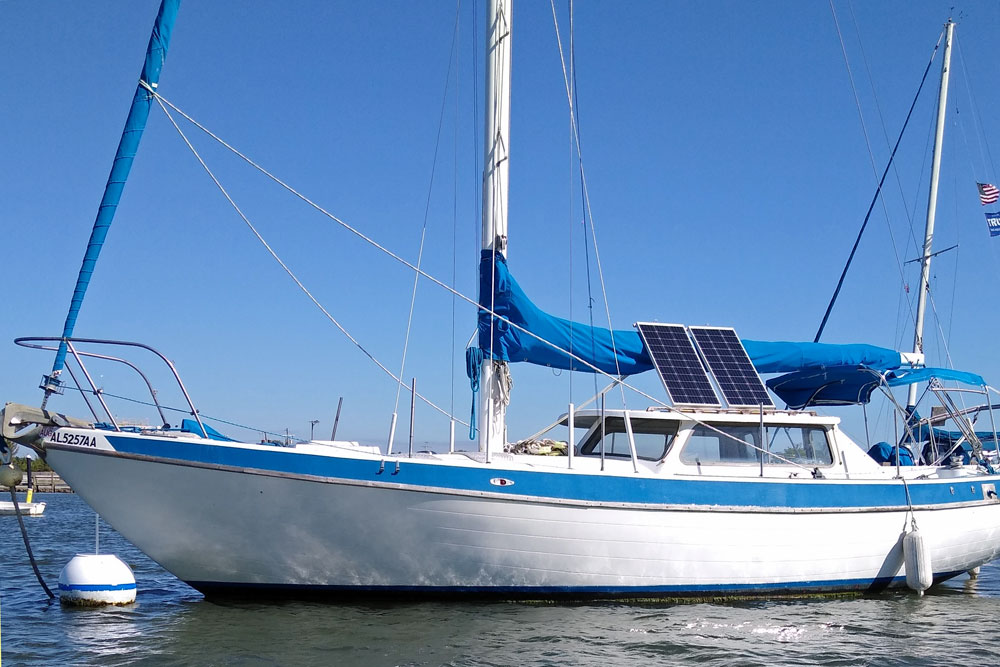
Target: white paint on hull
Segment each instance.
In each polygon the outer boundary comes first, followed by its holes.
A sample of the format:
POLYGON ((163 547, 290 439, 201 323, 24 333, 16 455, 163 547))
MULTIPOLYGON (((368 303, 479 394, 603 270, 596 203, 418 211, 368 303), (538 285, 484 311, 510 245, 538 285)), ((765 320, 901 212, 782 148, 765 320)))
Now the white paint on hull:
MULTIPOLYGON (((867 582, 904 576, 901 540, 907 513, 900 511, 801 513, 756 511, 664 510, 591 507, 351 485, 99 455, 84 451, 51 449, 48 461, 78 493, 124 536, 183 581, 221 584, 326 587, 512 587, 520 589, 600 589, 692 593, 717 590, 815 585, 820 590, 866 586, 867 582)), ((1000 540, 1000 503, 972 507, 919 511, 915 515, 929 546, 937 574, 963 572, 997 557, 1000 540)))

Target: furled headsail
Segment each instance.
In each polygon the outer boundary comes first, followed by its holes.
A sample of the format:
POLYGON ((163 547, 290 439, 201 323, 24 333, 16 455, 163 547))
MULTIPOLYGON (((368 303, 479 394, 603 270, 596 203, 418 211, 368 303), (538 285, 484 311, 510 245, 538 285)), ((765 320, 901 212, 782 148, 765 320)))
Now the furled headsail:
MULTIPOLYGON (((165 59, 180 0, 162 0, 147 48, 144 64, 97 215, 95 220, 64 325, 62 338, 72 337, 78 315, 99 255, 112 222, 142 136, 153 100, 153 95, 149 89, 156 89, 165 59)), ((63 368, 67 351, 66 344, 61 342, 57 352, 51 374, 45 380, 47 393, 50 387, 59 385, 58 376, 63 368)))

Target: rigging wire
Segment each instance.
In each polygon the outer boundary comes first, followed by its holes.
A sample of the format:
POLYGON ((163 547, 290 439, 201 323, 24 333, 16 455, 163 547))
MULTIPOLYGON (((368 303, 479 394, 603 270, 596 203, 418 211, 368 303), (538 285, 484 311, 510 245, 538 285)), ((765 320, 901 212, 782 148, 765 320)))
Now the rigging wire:
MULTIPOLYGON (((581 187, 581 194, 582 228, 586 262, 587 288, 587 298, 589 318, 589 323, 591 327, 591 354, 596 357, 596 341, 593 332, 595 325, 593 309, 594 300, 592 290, 592 282, 589 249, 589 243, 587 237, 588 220, 587 209, 587 202, 585 192, 581 187)), ((572 92, 575 114, 571 120, 579 125, 579 92, 576 75, 577 71, 575 56, 575 36, 574 21, 575 15, 572 9, 572 0, 570 0, 571 5, 570 22, 570 35, 571 41, 570 58, 572 85, 572 92)), ((580 178, 582 184, 584 174, 582 160, 578 164, 580 172, 580 178)), ((595 375, 594 380, 595 394, 598 390, 598 381, 595 375)), ((611 325, 609 320, 609 330, 611 325)))
MULTIPOLYGON (((996 183, 996 172, 981 116, 978 107, 978 103, 972 91, 972 87, 969 81, 968 69, 961 46, 956 39, 956 49, 965 84, 966 93, 969 97, 969 103, 973 118, 973 127, 979 147, 979 155, 982 171, 978 170, 972 159, 972 153, 964 123, 958 123, 966 149, 966 154, 971 174, 987 174, 985 180, 992 183, 996 183), (983 150, 985 145, 985 155, 983 150)), ((994 268, 994 275, 1000 275, 1000 260, 998 260, 995 244, 989 243, 990 255, 994 268)))
MULTIPOLYGON (((482 180, 485 167, 481 161, 483 157, 480 142, 482 137, 476 133, 485 124, 480 122, 481 111, 479 107, 480 95, 478 84, 480 80, 479 69, 479 56, 483 47, 479 42, 481 32, 478 27, 480 13, 477 7, 479 0, 473 0, 472 15, 472 67, 474 121, 470 129, 472 133, 473 161, 474 169, 472 170, 473 192, 479 191, 479 196, 473 197, 473 220, 482 220, 482 180)), ((479 276, 480 251, 482 246, 481 225, 473 225, 474 229, 473 239, 474 245, 469 256, 473 258, 472 275, 479 276)))
MULTIPOLYGON (((934 315, 936 327, 939 334, 938 344, 944 347, 948 365, 953 368, 953 363, 948 348, 947 337, 943 329, 943 324, 935 302, 933 291, 928 284, 927 293, 930 298, 932 311, 934 315)), ((889 218, 884 197, 882 199, 882 205, 886 218, 887 225, 901 281, 905 285, 905 275, 902 266, 910 262, 902 262, 899 254, 899 250, 892 227, 889 223, 889 218)), ((921 248, 917 241, 914 228, 914 221, 906 202, 898 172, 895 166, 893 165, 894 172, 904 208, 909 224, 909 235, 914 247, 920 252, 921 248)), ((863 60, 869 78, 869 82, 873 83, 873 79, 864 47, 853 6, 853 3, 848 3, 860 46, 863 60)), ((872 92, 873 96, 882 126, 883 134, 886 138, 888 146, 888 137, 886 133, 884 120, 878 100, 877 94, 872 85, 872 92)), ((943 30, 937 44, 926 69, 924 74, 924 78, 921 82, 921 89, 927 76, 937 50, 938 49, 944 34, 943 30)), ((912 324, 914 320, 913 308, 911 300, 903 298, 901 293, 899 302, 901 306, 904 302, 909 312, 909 319, 912 324)), ((900 325, 901 320, 897 316, 897 331, 894 339, 898 341, 898 344, 901 344, 902 329, 900 325)), ((840 34, 840 30, 832 0, 830 3, 834 19, 837 23, 838 35, 840 34)), ((841 46, 844 53, 845 63, 847 63, 847 57, 846 50, 843 43, 843 38, 841 35, 841 46)), ((859 115, 861 114, 860 102, 858 100, 856 89, 855 90, 855 98, 858 105, 859 115)), ((926 146, 925 149, 925 158, 921 165, 926 165, 926 146)), ((916 199, 912 210, 916 211, 916 199)), ((849 75, 850 73, 850 68, 849 63, 847 64, 849 75)), ((851 78, 852 86, 854 86, 853 75, 851 78)), ((953 295, 952 308, 954 307, 954 297, 953 295)), ((846 276, 847 267, 845 267, 844 274, 846 276)), ((867 142, 868 136, 866 131, 865 136, 867 142)), ((884 183, 885 174, 883 174, 882 180, 884 183)), ((850 265, 851 259, 848 259, 848 266, 850 265)), ((864 127, 864 121, 862 115, 862 124, 864 127)), ((871 156, 871 149, 869 145, 869 153, 871 156)), ((892 157, 890 157, 890 166, 892 163, 892 157)), ((881 189, 882 182, 880 182, 879 189, 881 189)), ((911 106, 910 114, 914 108, 911 106)), ((907 123, 909 120, 909 113, 907 117, 907 123)), ((895 149, 893 149, 893 157, 895 154, 895 149)), ((919 89, 916 97, 919 97, 919 89)), ((874 171, 874 159, 872 162, 874 171)), ((885 169, 889 170, 889 164, 885 169)), ((864 224, 861 231, 864 232, 864 224)), ((956 264, 956 276, 957 274, 957 262, 956 264)), ((838 284, 838 292, 840 288, 840 284, 838 284)), ((861 235, 859 232, 859 241, 861 235)), ((852 258, 854 252, 852 249, 852 258)), ((879 194, 877 191, 876 198, 879 194)), ((867 217, 865 223, 867 225, 867 217)), ((817 333, 817 341, 819 335, 817 333)), ((922 170, 921 177, 922 181, 922 170)), ((902 137, 902 132, 900 138, 902 137)), ((914 295, 919 296, 919 294, 914 295)))
MULTIPOLYGON (((874 84, 874 80, 861 32, 854 10, 853 2, 849 2, 848 5, 862 57, 872 95, 886 147, 891 150, 891 144, 884 115, 882 111, 877 92, 874 84)), ((892 170, 907 219, 912 226, 915 209, 912 213, 906 199, 904 190, 897 165, 893 162, 892 170)), ((891 237, 893 242, 893 250, 897 251, 894 237, 891 237)), ((892 236, 892 227, 888 226, 889 231, 892 236)), ((889 217, 886 211, 886 220, 888 223, 889 217)), ((885 208, 885 203, 883 198, 883 208, 885 208)))
MULTIPOLYGON (((453 126, 453 173, 452 186, 453 190, 452 211, 452 287, 457 287, 457 264, 458 226, 457 222, 459 157, 458 153, 459 139, 459 113, 461 93, 460 59, 459 54, 461 35, 459 22, 456 26, 456 33, 454 51, 456 63, 454 107, 455 122, 453 126)), ((455 361, 457 318, 456 308, 457 304, 454 295, 451 295, 451 323, 450 370, 450 395, 449 412, 454 415, 455 391, 455 361)), ((457 0, 457 13, 461 16, 462 0, 457 0)))
MULTIPOLYGON (((195 155, 206 171, 246 223, 270 252, 275 260, 285 267, 279 258, 260 236, 235 204, 207 166, 166 108, 167 105, 222 145, 279 185, 356 236, 460 299, 485 310, 486 308, 373 240, 327 211, 261 167, 165 99, 147 87, 156 99, 189 148, 195 155)), ((687 414, 640 389, 625 382, 624 376, 614 376, 598 368, 589 362, 549 341, 490 309, 491 317, 506 323, 513 328, 591 369, 594 373, 603 375, 622 387, 622 393, 627 388, 669 412, 683 414, 687 420, 732 439, 736 439, 711 424, 707 424, 693 415, 687 414)), ((285 269, 310 298, 345 335, 385 372, 400 382, 391 372, 366 352, 312 296, 287 268, 285 269)), ((417 392, 413 393, 439 411, 445 412, 417 392)), ((793 461, 781 459, 791 465, 800 465, 793 461)), ((761 449, 750 443, 751 448, 761 449)), ((780 459, 777 454, 770 454, 780 459)))
MULTIPOLYGON (((366 356, 399 384, 405 385, 401 379, 395 375, 383 364, 379 361, 346 330, 343 326, 313 295, 270 246, 231 197, 228 192, 210 169, 167 109, 168 103, 151 88, 145 86, 145 82, 141 82, 157 101, 164 112, 184 141, 221 192, 258 240, 285 271, 301 290, 328 319, 366 356)), ((418 392, 416 392, 417 397, 446 416, 454 418, 451 414, 441 408, 418 392)), ((414 266, 409 265, 423 275, 427 275, 414 266)))
MULTIPOLYGON (((613 354, 615 358, 617 375, 621 376, 612 320, 606 286, 603 273, 592 210, 587 184, 583 158, 579 124, 573 106, 573 101, 575 82, 571 84, 567 71, 566 59, 562 43, 554 0, 550 1, 557 42, 572 126, 573 128, 581 181, 581 189, 584 205, 584 226, 589 217, 589 228, 591 233, 597 270, 601 286, 613 354)), ((620 387, 623 407, 628 407, 623 385, 620 387)), ((570 19, 570 31, 572 35, 573 19, 571 14, 570 19)))
MULTIPOLYGON (((906 261, 901 260, 899 248, 890 218, 885 197, 881 196, 880 201, 901 285, 904 289, 898 292, 896 316, 896 329, 893 335, 893 340, 897 348, 902 347, 904 331, 902 326, 904 305, 911 329, 915 324, 915 315, 912 303, 909 298, 905 270, 906 261)), ((887 148, 894 155, 888 132, 886 123, 879 99, 861 31, 854 8, 854 4, 849 0, 848 5, 854 29, 882 133, 887 148)), ((891 167, 907 222, 910 237, 916 247, 916 239, 914 235, 914 216, 917 209, 917 202, 915 198, 912 208, 908 204, 897 165, 891 157, 885 170, 891 167)), ((876 428, 881 422, 882 418, 888 416, 889 406, 883 403, 876 417, 876 428)), ((851 71, 843 41, 841 36, 841 45, 849 77, 851 71)), ((831 9, 839 31, 839 22, 831 0, 831 9)), ((921 164, 921 177, 917 182, 921 182, 927 155, 921 164)), ((926 78, 934 58, 933 52, 924 77, 926 78)), ((864 121, 857 95, 855 95, 863 125, 864 121)), ((875 166, 869 146, 869 153, 873 171, 875 173, 875 166)), ((919 185, 915 191, 919 193, 919 185)))
MULTIPOLYGON (((99 395, 106 397, 148 407, 161 408, 166 411, 191 415, 191 408, 180 408, 162 405, 152 402, 112 393, 102 389, 99 395)), ((220 423, 253 432, 282 438, 286 437, 286 433, 271 432, 263 429, 204 414, 199 411, 197 416, 202 419, 220 423)), ((86 394, 92 391, 78 386, 70 386, 66 385, 65 389, 78 392, 85 398, 86 394)))
MULTIPOLYGON (((924 151, 920 163, 921 167, 914 191, 913 200, 913 206, 915 211, 922 190, 925 186, 923 180, 929 161, 928 157, 933 148, 935 128, 933 124, 929 124, 924 144, 924 151)), ((920 262, 923 254, 923 246, 917 237, 917 231, 914 224, 912 220, 908 230, 913 253, 920 256, 914 261, 920 262)), ((903 330, 901 321, 897 321, 897 330, 895 340, 898 346, 902 346, 904 338, 908 332, 903 330)), ((910 312, 910 322, 914 322, 913 305, 908 297, 906 304, 910 312)), ((915 290, 911 293, 914 299, 918 298, 919 292, 915 290)), ((919 277, 917 283, 919 287, 919 277)), ((909 289, 906 294, 910 294, 909 289)))
MULTIPOLYGON (((265 169, 162 96, 147 88, 162 106, 168 106, 214 140, 281 187, 350 233, 409 269, 420 273, 423 277, 439 287, 455 295, 458 299, 467 303, 552 349, 565 355, 582 366, 613 381, 668 410, 675 410, 672 406, 638 388, 623 381, 620 375, 612 375, 577 355, 551 342, 453 288, 386 247, 330 212, 265 169)), ((398 382, 402 381, 373 357, 345 330, 341 329, 344 334, 387 374, 398 382)), ((192 145, 168 112, 168 117, 192 151, 192 145)), ((416 396, 447 416, 452 416, 417 392, 416 396)))
MULTIPOLYGON (((908 314, 908 324, 915 326, 915 320, 913 299, 918 298, 918 290, 911 290, 904 274, 904 290, 899 299, 896 316, 896 330, 893 336, 894 345, 898 349, 904 345, 904 338, 912 333, 912 329, 904 328, 904 316, 908 314), (903 313, 904 307, 907 312, 903 313)), ((934 132, 934 125, 929 123, 924 144, 924 151, 920 162, 920 170, 914 190, 912 206, 915 212, 922 192, 925 187, 923 179, 929 163, 928 155, 932 151, 934 132)), ((909 244, 908 249, 911 245, 914 253, 922 256, 922 246, 917 238, 917 233, 914 225, 915 221, 911 218, 908 228, 909 244)), ((883 404, 879 419, 884 414, 893 419, 890 405, 883 404)), ((921 258, 904 262, 904 266, 912 261, 919 262, 921 258)), ((904 198, 904 208, 906 203, 904 198)))
MULTIPOLYGON (((953 332, 959 270, 961 254, 961 225, 955 224, 955 248, 956 252, 954 260, 954 271, 952 277, 952 292, 951 296, 948 320, 948 331, 947 340, 950 340, 953 332)), ((953 219, 959 221, 958 205, 959 199, 957 195, 958 189, 958 177, 957 170, 953 177, 953 184, 952 189, 956 196, 953 196, 953 202, 954 210, 953 219)), ((950 354, 949 356, 949 363, 951 363, 950 354)))
MULTIPOLYGON (((573 317, 574 289, 574 265, 573 261, 574 257, 575 208, 574 204, 575 198, 573 133, 572 114, 567 120, 568 124, 567 161, 568 191, 568 236, 568 316, 570 339, 570 350, 572 351, 573 334, 575 325, 573 317)), ((568 372, 568 403, 573 405, 573 373, 568 372)), ((571 55, 575 52, 574 34, 571 29, 569 37, 571 55)), ((572 78, 575 71, 575 61, 571 56, 570 63, 570 73, 572 78)), ((574 12, 573 0, 568 0, 569 13, 572 17, 574 12)), ((595 393, 597 393, 597 379, 595 375, 595 393)), ((570 100, 572 106, 574 101, 570 100)))
MULTIPOLYGON (((445 88, 440 111, 429 182, 416 265, 418 269, 422 264, 431 200, 432 196, 445 113, 453 65, 455 58, 450 56, 445 81, 445 88)), ((401 379, 405 377, 405 367, 411 330, 420 273, 415 271, 402 355, 398 377, 401 379)), ((457 41, 460 13, 456 9, 455 24, 449 53, 454 56, 457 41)), ((397 385, 393 413, 398 413, 398 401, 404 384, 400 381, 397 385)), ((454 392, 452 389, 452 404, 454 392)))
MULTIPOLYGON (((626 382, 622 375, 614 376, 520 325, 478 303, 372 239, 326 210, 272 174, 230 145, 161 96, 150 90, 186 144, 195 155, 206 171, 262 243, 267 247, 276 261, 285 266, 251 225, 214 176, 166 108, 168 106, 229 150, 286 190, 365 242, 452 294, 459 299, 488 312, 490 316, 502 322, 549 347, 567 356, 574 361, 622 386, 622 394, 626 388, 647 399, 657 406, 669 412, 683 414, 679 409, 626 382)), ((309 297, 345 335, 389 376, 401 383, 389 370, 366 351, 312 296, 286 267, 286 270, 309 297)), ((684 414, 686 419, 727 436, 711 424, 706 424, 690 414, 684 414)), ((414 392, 417 397, 447 416, 451 416, 418 392, 414 392)), ((456 419, 459 423, 469 426, 466 422, 456 419)))
MULTIPOLYGON (((848 6, 868 80, 883 136, 887 149, 892 150, 885 120, 879 101, 879 96, 875 88, 872 72, 859 25, 854 10, 853 2, 848 1, 848 6)), ((901 259, 899 246, 897 242, 884 195, 880 201, 896 264, 901 286, 906 284, 905 272, 904 268, 905 262, 901 259)), ((913 204, 913 213, 907 203, 899 171, 895 162, 890 158, 887 170, 891 166, 911 236, 913 235, 914 216, 916 209, 916 202, 913 204)), ((915 325, 915 316, 911 302, 905 300, 909 313, 910 323, 915 325)), ((875 174, 875 163, 869 146, 869 151, 872 169, 875 174)), ((845 63, 850 75, 850 70, 845 51, 845 63)), ((939 45, 943 36, 939 36, 939 45)), ((933 52, 930 61, 934 60, 933 52)))
MULTIPOLYGON (((819 342, 835 303, 837 299, 871 216, 872 211, 881 194, 882 187, 913 111, 943 37, 942 33, 933 51, 903 126, 896 144, 889 158, 889 163, 884 171, 849 256, 813 342, 819 342)), ((857 90, 850 68, 845 44, 832 0, 830 0, 830 5, 848 72, 859 115, 874 174, 877 173, 874 157, 857 90)), ((902 269, 897 255, 897 263, 902 277, 902 269)))
POLYGON ((980 140, 980 157, 984 172, 992 175, 995 180, 996 170, 986 133, 982 121, 982 117, 977 100, 970 85, 967 68, 963 53, 957 40, 955 40, 961 66, 966 85, 966 91, 970 100, 970 105, 973 111, 973 125, 977 135, 980 140), (985 146, 985 156, 982 154, 985 146))

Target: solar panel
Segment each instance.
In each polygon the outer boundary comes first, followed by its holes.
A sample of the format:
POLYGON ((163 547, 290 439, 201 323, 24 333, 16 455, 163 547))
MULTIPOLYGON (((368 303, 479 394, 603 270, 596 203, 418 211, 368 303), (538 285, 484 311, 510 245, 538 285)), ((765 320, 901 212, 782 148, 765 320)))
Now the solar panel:
POLYGON ((637 323, 636 326, 672 402, 676 404, 719 406, 720 403, 705 369, 683 325, 678 325, 651 323, 637 323))
POLYGON ((735 331, 731 328, 699 327, 691 326, 689 330, 695 342, 700 350, 726 401, 732 407, 756 407, 761 405, 773 407, 773 403, 766 389, 735 331))

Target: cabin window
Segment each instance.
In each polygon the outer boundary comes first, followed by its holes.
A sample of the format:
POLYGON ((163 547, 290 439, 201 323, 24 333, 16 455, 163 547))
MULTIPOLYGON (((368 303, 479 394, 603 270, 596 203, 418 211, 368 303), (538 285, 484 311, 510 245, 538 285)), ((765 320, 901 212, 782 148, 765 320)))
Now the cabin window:
POLYGON ((784 426, 780 427, 767 426, 767 432, 769 443, 768 449, 770 453, 766 462, 772 464, 785 464, 789 462, 804 465, 831 465, 833 460, 825 430, 817 427, 784 426))
POLYGON ((761 450, 767 449, 764 465, 785 465, 794 464, 815 466, 832 464, 833 460, 824 429, 815 427, 765 425, 766 448, 760 447, 761 431, 758 425, 713 424, 712 426, 698 425, 693 428, 680 456, 681 461, 686 464, 707 465, 760 464, 761 450))
POLYGON ((698 424, 694 427, 681 454, 681 462, 692 464, 729 464, 758 463, 760 428, 743 425, 714 425, 710 427, 698 424))
MULTIPOLYGON (((638 459, 657 461, 665 456, 677 432, 678 425, 676 421, 631 418, 631 422, 638 459)), ((610 417, 605 420, 604 453, 606 457, 631 458, 628 435, 625 429, 624 418, 610 417)), ((590 434, 580 448, 580 455, 601 456, 601 430, 599 426, 594 432, 590 434)))

